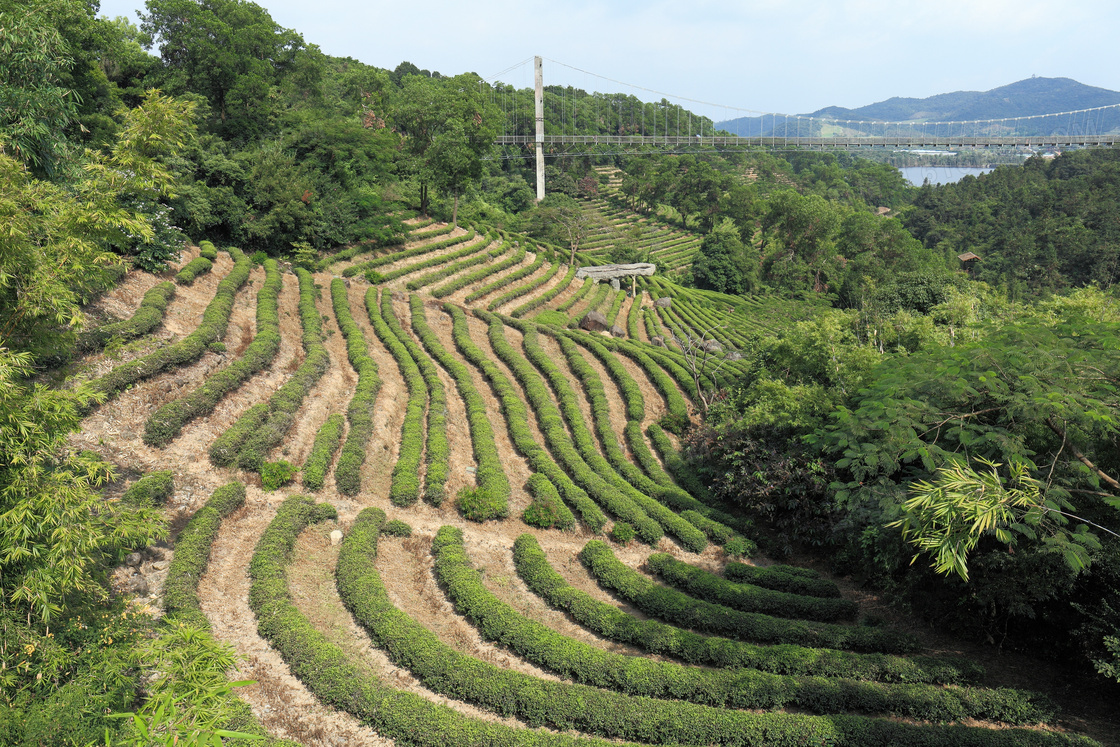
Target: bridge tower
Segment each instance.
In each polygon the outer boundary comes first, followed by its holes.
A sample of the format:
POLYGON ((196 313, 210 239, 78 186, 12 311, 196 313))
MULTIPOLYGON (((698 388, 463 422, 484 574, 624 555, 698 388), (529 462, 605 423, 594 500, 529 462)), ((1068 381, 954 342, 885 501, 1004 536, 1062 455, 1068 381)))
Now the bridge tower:
POLYGON ((545 196, 545 173, 543 149, 544 137, 543 73, 542 66, 542 57, 536 55, 534 59, 535 99, 535 157, 536 179, 536 199, 539 203, 545 196))

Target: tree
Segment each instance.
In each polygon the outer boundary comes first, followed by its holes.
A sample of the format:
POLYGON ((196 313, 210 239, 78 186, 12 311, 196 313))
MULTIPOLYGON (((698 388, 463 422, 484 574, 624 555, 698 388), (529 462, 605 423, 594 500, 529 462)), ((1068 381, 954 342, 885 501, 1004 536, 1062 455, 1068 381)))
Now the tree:
POLYGON ((837 272, 833 236, 839 217, 837 208, 819 195, 802 196, 791 190, 782 190, 771 196, 762 223, 763 230, 777 243, 767 259, 768 274, 778 285, 796 289, 811 289, 816 292, 826 291, 837 272))
POLYGON ((533 236, 558 243, 567 243, 570 249, 568 265, 574 265, 580 244, 594 232, 604 227, 602 221, 596 213, 585 211, 575 199, 563 194, 550 194, 531 211, 527 231, 533 236))
POLYGON ((740 239, 738 229, 727 220, 704 237, 692 267, 693 280, 696 287, 731 294, 747 294, 754 290, 756 285, 756 267, 747 255, 747 251, 740 239))

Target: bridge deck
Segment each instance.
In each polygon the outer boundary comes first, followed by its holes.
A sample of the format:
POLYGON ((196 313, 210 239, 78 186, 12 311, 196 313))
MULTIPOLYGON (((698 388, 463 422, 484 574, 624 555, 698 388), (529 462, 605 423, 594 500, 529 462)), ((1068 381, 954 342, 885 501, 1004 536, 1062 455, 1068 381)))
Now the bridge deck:
MULTIPOLYGON (((973 137, 943 137, 925 136, 903 137, 792 137, 682 136, 544 135, 539 141, 546 145, 572 144, 591 145, 668 145, 749 146, 779 148, 795 146, 812 148, 882 148, 916 149, 935 148, 1035 148, 1058 147, 1112 147, 1120 143, 1120 132, 1102 135, 1080 136, 1047 135, 1033 136, 973 137)), ((501 135, 494 142, 500 145, 526 145, 538 142, 536 137, 529 135, 501 135)))

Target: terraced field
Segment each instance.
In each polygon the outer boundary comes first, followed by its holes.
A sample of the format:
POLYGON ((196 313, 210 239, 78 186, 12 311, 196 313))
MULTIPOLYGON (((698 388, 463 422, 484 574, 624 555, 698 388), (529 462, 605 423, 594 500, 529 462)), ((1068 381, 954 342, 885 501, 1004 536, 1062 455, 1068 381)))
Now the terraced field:
POLYGON ((668 327, 713 330, 725 356, 751 335, 809 312, 803 304, 691 292, 655 276, 635 298, 580 280, 523 238, 435 224, 416 227, 403 246, 345 251, 308 272, 269 260, 256 267, 236 248, 221 249, 187 284, 172 288, 138 272, 101 303, 119 317, 140 310, 134 341, 104 353, 94 335, 82 369, 108 400, 89 413, 74 445, 97 450, 132 476, 171 468, 175 487, 167 505, 181 517, 171 565, 150 558, 139 569, 152 581, 145 602, 208 626, 245 658, 238 676, 258 681, 241 693, 270 735, 311 745, 693 744, 698 745, 1087 745, 1045 696, 1011 686, 905 627, 866 624, 875 601, 809 568, 772 564, 757 555, 750 526, 680 473, 674 432, 694 418, 694 385, 680 349, 650 342, 668 327), (605 311, 621 335, 593 334, 568 326, 594 307, 605 311), (301 468, 293 483, 271 492, 263 488, 282 460, 301 468))

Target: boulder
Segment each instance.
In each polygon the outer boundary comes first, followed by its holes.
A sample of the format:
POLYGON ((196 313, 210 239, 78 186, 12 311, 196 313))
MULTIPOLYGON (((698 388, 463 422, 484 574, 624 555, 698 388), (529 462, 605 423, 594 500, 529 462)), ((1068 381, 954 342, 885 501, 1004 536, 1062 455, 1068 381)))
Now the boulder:
POLYGON ((617 277, 610 278, 610 283, 613 290, 616 291, 620 290, 620 283, 617 277))
POLYGON ((614 337, 621 338, 626 336, 626 331, 618 325, 616 324, 611 326, 610 330, 610 334, 614 337))
POLYGON ((138 574, 131 577, 127 584, 126 590, 139 596, 146 596, 150 590, 146 579, 141 575, 138 574))
POLYGON ((653 276, 656 271, 656 266, 648 263, 635 263, 631 264, 622 264, 591 266, 580 267, 577 271, 575 278, 580 279, 589 277, 597 280, 611 280, 624 277, 643 276, 653 276))
POLYGON ((742 356, 739 352, 735 351, 729 351, 726 356, 726 360, 731 361, 735 361, 742 360, 742 356))
POLYGON ((141 554, 137 552, 133 552, 128 554, 125 559, 125 564, 132 567, 137 567, 141 564, 142 560, 141 554))
POLYGON ((653 336, 651 339, 651 343, 656 346, 661 347, 667 347, 664 337, 660 336, 653 336))
POLYGON ((723 349, 721 344, 715 340, 708 340, 702 343, 702 348, 705 352, 714 353, 722 352, 723 349))
POLYGON ((343 533, 339 530, 333 530, 330 535, 331 546, 336 546, 341 544, 343 537, 343 533))
POLYGON ((662 297, 655 300, 654 305, 656 307, 663 308, 667 308, 671 307, 672 303, 672 299, 668 297, 662 297))
POLYGON ((609 330, 610 326, 607 321, 604 315, 596 311, 591 311, 584 316, 580 323, 581 328, 588 331, 604 331, 609 330))

